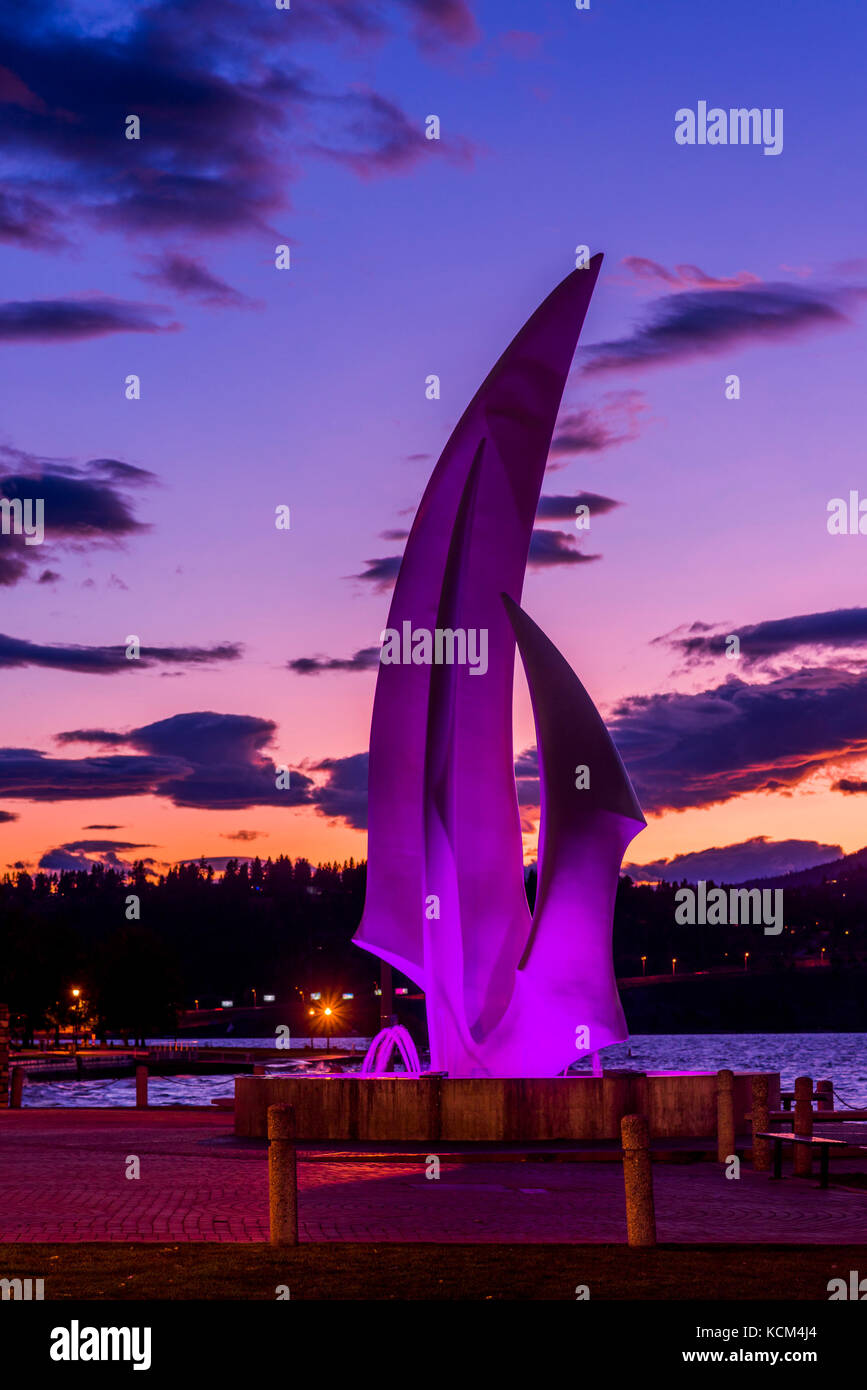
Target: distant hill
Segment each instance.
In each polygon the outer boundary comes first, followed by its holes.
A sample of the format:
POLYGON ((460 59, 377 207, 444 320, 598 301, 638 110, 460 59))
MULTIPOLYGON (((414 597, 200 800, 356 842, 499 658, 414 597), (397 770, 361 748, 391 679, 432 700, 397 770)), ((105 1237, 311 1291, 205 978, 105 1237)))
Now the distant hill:
POLYGON ((844 880, 854 880, 862 883, 867 882, 867 846, 856 852, 810 868, 768 878, 747 880, 751 886, 792 888, 821 886, 828 882, 844 880))

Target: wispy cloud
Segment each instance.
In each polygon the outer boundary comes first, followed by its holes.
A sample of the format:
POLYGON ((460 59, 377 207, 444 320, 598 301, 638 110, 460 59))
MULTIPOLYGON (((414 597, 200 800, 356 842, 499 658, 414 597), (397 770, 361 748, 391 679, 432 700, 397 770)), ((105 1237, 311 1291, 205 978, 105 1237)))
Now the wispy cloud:
POLYGON ((639 280, 656 284, 662 283, 674 290, 699 289, 727 289, 760 283, 760 277, 745 270, 728 277, 712 276, 693 264, 678 264, 671 271, 656 261, 636 256, 626 256, 620 262, 639 280))
POLYGON ((396 581, 402 560, 402 556, 388 556, 365 561, 366 569, 359 573, 348 577, 357 580, 361 580, 370 584, 378 592, 384 591, 391 587, 396 581))
POLYGON ((592 374, 628 369, 635 370, 717 353, 737 344, 784 342, 811 331, 844 326, 849 321, 846 310, 864 296, 864 291, 855 288, 820 291, 805 285, 779 284, 747 285, 734 289, 678 293, 653 302, 646 319, 630 336, 581 348, 584 371, 592 374))
POLYGON ((586 563, 600 559, 599 554, 587 554, 579 550, 576 537, 565 532, 534 529, 531 539, 528 558, 528 567, 537 569, 586 563))
POLYGON ((239 659, 243 650, 240 644, 225 643, 203 648, 189 646, 171 647, 141 647, 139 659, 127 659, 125 646, 102 647, 61 644, 41 644, 0 633, 0 668, 25 667, 40 667, 89 674, 113 674, 164 664, 196 666, 239 659))
POLYGON ((636 389, 605 393, 597 404, 576 410, 568 411, 560 417, 550 448, 550 468, 560 467, 570 455, 596 453, 636 439, 644 426, 647 410, 644 394, 636 389))
POLYGON ((316 675, 326 672, 365 672, 378 669, 381 650, 377 647, 360 649, 349 659, 321 657, 297 658, 287 662, 287 667, 298 674, 307 675, 316 675))
POLYGON ((215 275, 199 259, 176 252, 167 252, 161 255, 147 258, 152 270, 137 273, 139 278, 211 307, 228 308, 244 308, 261 307, 260 303, 248 297, 215 275))
POLYGON ((0 302, 0 342, 20 343, 31 342, 65 342, 127 332, 150 334, 176 330, 181 326, 174 322, 159 322, 168 312, 160 307, 92 295, 90 299, 71 299, 14 301, 0 302))
POLYGON ((672 633, 654 639, 654 644, 664 644, 678 651, 691 665, 717 658, 726 654, 728 637, 733 634, 738 636, 740 653, 739 660, 748 665, 755 665, 800 649, 840 649, 857 648, 867 643, 867 608, 855 607, 767 620, 745 626, 695 623, 684 633, 672 633))

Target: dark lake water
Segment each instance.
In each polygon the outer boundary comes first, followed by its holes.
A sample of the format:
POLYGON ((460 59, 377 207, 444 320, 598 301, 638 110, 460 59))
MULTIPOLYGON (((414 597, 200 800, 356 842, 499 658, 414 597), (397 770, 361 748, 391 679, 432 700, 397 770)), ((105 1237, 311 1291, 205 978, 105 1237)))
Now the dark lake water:
MULTIPOLYGON (((606 1049, 602 1057, 605 1067, 631 1067, 637 1070, 714 1071, 726 1066, 736 1070, 763 1069, 780 1072, 784 1089, 791 1089, 796 1075, 809 1075, 815 1080, 832 1079, 838 1098, 835 1108, 867 1107, 867 1034, 787 1034, 635 1035, 627 1043, 606 1049)), ((132 1107, 136 1101, 133 1076, 127 1078, 50 1081, 29 1080, 24 1089, 24 1106, 61 1107, 89 1106, 132 1107)), ((151 1075, 148 1095, 151 1105, 208 1105, 213 1098, 233 1096, 232 1075, 179 1075, 163 1077, 151 1075)), ((317 1048, 324 1048, 324 1040, 319 1040, 308 1064, 289 1060, 268 1065, 272 1072, 304 1070, 323 1073, 328 1067, 324 1062, 314 1060, 317 1048)), ((350 1047, 359 1054, 356 1063, 343 1063, 348 1070, 357 1068, 370 1040, 334 1038, 333 1047, 350 1047)), ((262 1039, 215 1040, 213 1046, 247 1048, 264 1045, 262 1039)), ((590 1072, 590 1064, 582 1061, 573 1069, 581 1073, 590 1072)))

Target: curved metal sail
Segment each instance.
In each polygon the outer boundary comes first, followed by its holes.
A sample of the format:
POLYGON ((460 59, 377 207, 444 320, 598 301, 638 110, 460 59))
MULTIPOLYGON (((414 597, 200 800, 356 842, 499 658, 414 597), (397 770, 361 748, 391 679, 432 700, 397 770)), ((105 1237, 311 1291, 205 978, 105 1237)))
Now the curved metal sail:
MULTIPOLYGON (((512 1013, 519 969, 531 939, 532 925, 524 891, 521 829, 513 767, 512 709, 515 633, 501 596, 519 602, 535 514, 560 399, 602 259, 597 255, 586 270, 576 270, 553 291, 516 336, 470 404, 446 446, 424 494, 407 543, 390 610, 387 628, 402 635, 440 630, 487 633, 487 668, 409 660, 379 667, 370 743, 368 884, 365 911, 355 942, 402 969, 426 991, 433 1066, 458 1074, 493 1074, 495 1041, 512 1013)), ((540 1074, 529 1054, 508 1063, 514 1075, 540 1074)))

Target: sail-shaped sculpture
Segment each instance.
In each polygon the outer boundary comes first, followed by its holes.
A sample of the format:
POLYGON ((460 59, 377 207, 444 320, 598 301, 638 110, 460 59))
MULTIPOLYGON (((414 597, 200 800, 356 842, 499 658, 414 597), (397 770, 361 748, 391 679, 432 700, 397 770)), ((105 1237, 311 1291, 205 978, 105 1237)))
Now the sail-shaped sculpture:
POLYGON ((432 1068, 457 1076, 554 1076, 576 1057, 627 1038, 610 952, 612 915, 621 855, 645 822, 619 756, 595 707, 565 660, 519 606, 533 525, 557 412, 602 257, 566 277, 533 314, 497 363, 458 423, 430 479, 408 538, 390 609, 388 629, 403 633, 487 632, 487 666, 406 660, 380 665, 370 734, 367 898, 356 943, 403 971, 425 992, 432 1068), (524 664, 536 719, 542 803, 538 892, 532 918, 525 895, 521 825, 514 772, 512 704, 516 644, 524 664))

